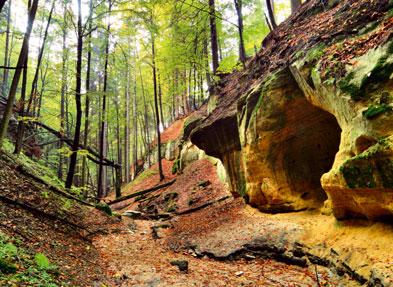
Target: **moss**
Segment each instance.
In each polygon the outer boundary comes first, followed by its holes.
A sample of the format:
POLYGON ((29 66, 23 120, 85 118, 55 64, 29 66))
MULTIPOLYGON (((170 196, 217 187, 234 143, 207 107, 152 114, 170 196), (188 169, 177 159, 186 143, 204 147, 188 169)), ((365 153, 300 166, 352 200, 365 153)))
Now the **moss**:
POLYGON ((392 107, 388 106, 390 105, 383 104, 381 105, 373 105, 369 106, 367 110, 363 111, 363 113, 362 113, 365 118, 370 119, 374 118, 381 114, 392 110, 392 107))
POLYGON ((109 215, 112 216, 112 214, 113 214, 111 209, 109 205, 105 203, 99 203, 98 205, 97 203, 95 207, 99 210, 100 210, 109 215))
POLYGON ((180 169, 180 159, 178 156, 174 162, 172 168, 172 174, 176 174, 180 169))
POLYGON ((382 159, 377 161, 376 163, 378 171, 381 177, 383 185, 386 188, 393 188, 393 161, 390 159, 382 159))
POLYGON ((348 187, 353 188, 372 188, 376 187, 375 179, 373 175, 374 173, 374 169, 372 165, 367 162, 346 162, 340 169, 347 183, 348 187))
POLYGON ((324 52, 326 48, 326 44, 324 43, 320 43, 312 48, 307 54, 306 59, 307 62, 312 62, 321 58, 324 54, 324 52))
POLYGON ((342 91, 350 95, 353 100, 357 101, 365 98, 369 91, 375 90, 381 84, 389 80, 393 72, 393 62, 389 59, 391 54, 393 54, 393 40, 388 46, 385 54, 378 59, 374 67, 360 79, 359 83, 355 83, 353 80, 355 75, 354 72, 350 72, 346 77, 339 82, 339 86, 342 91))

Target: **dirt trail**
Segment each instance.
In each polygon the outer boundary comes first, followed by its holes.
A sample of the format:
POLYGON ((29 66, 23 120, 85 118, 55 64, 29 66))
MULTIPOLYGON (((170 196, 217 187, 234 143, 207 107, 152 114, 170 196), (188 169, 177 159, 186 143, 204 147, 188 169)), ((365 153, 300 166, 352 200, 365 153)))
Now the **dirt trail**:
MULTIPOLYGON (((188 246, 193 238, 207 242, 215 242, 215 247, 220 247, 220 239, 215 231, 218 227, 206 230, 206 219, 211 220, 207 213, 214 217, 216 213, 217 206, 212 206, 203 210, 184 216, 175 217, 171 222, 136 220, 124 217, 120 228, 122 232, 109 235, 102 235, 96 238, 94 244, 107 264, 106 271, 108 277, 113 278, 113 286, 236 286, 316 286, 360 286, 354 281, 349 280, 346 275, 339 278, 326 268, 319 266, 302 267, 278 262, 274 260, 260 258, 249 255, 244 258, 219 260, 206 256, 199 256, 188 246), (180 272, 178 267, 170 265, 172 260, 186 260, 189 265, 188 273, 180 272), (156 229, 159 238, 153 239, 152 226, 160 226, 169 227, 156 229), (194 227, 189 228, 192 220, 194 227), (200 221, 202 227, 197 229, 200 221), (316 269, 318 274, 318 281, 316 277, 316 269)), ((221 217, 216 223, 225 225, 227 238, 237 230, 232 229, 236 224, 223 224, 223 222, 230 222, 233 215, 229 212, 226 218, 221 217)), ((235 236, 235 241, 242 243, 241 239, 235 236)), ((228 242, 221 240, 223 245, 228 242)))

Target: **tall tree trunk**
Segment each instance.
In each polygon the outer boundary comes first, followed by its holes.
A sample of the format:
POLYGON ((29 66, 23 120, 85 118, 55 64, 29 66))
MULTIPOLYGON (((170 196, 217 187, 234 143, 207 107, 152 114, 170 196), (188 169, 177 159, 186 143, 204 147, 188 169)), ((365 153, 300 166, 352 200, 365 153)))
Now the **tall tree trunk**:
MULTIPOLYGON (((109 46, 110 24, 108 24, 107 29, 107 35, 105 53, 104 79, 102 110, 101 128, 100 137, 99 151, 100 155, 100 161, 98 179, 98 200, 106 196, 106 174, 104 171, 104 167, 102 162, 105 155, 106 129, 106 94, 107 90, 108 70, 109 46)), ((109 0, 109 14, 111 11, 112 5, 111 0, 109 0)))
POLYGON ((237 12, 238 23, 239 41, 239 60, 244 64, 246 59, 246 55, 244 43, 243 34, 243 24, 242 5, 242 1, 244 0, 234 0, 236 12, 237 12))
POLYGON ((137 175, 138 171, 137 169, 138 165, 138 138, 137 119, 137 89, 136 91, 137 84, 136 79, 136 75, 134 75, 134 83, 133 102, 133 168, 134 166, 133 173, 133 177, 134 179, 137 175))
POLYGON ((210 71, 209 65, 208 48, 208 42, 207 37, 204 37, 203 46, 203 50, 204 66, 206 75, 206 79, 209 93, 210 96, 214 93, 213 88, 210 71))
MULTIPOLYGON (((9 53, 10 32, 11 18, 11 8, 12 4, 11 0, 9 0, 7 14, 7 19, 6 38, 5 46, 4 61, 4 66, 7 67, 9 66, 9 58, 10 60, 9 53)), ((9 70, 5 68, 3 76, 2 93, 2 94, 5 99, 8 95, 8 84, 9 70)))
POLYGON ((75 92, 76 110, 76 120, 75 125, 74 138, 72 148, 72 153, 70 159, 69 167, 65 185, 67 189, 71 188, 73 182, 77 160, 77 153, 79 145, 80 139, 81 121, 82 117, 81 98, 81 84, 82 62, 83 39, 82 22, 81 0, 78 0, 78 15, 77 34, 78 38, 77 43, 77 52, 76 75, 76 88, 75 92))
POLYGON ((277 27, 276 20, 275 22, 274 9, 274 4, 273 0, 266 0, 266 4, 268 12, 270 24, 271 24, 273 30, 277 27))
POLYGON ((159 71, 157 71, 158 77, 158 90, 159 106, 160 116, 162 128, 165 129, 165 123, 163 115, 163 110, 162 99, 162 95, 161 82, 160 75, 159 71))
POLYGON ((300 6, 302 3, 302 1, 300 0, 291 0, 291 9, 292 13, 296 12, 296 11, 300 6))
MULTIPOLYGON (((65 26, 61 28, 63 33, 62 42, 62 67, 61 86, 61 90, 60 113, 60 132, 65 133, 65 104, 67 89, 67 61, 68 57, 67 38, 67 29, 65 26)), ((64 146, 63 140, 59 140, 59 147, 60 151, 59 154, 58 177, 63 180, 63 167, 64 159, 62 150, 64 146)), ((63 2, 63 16, 65 20, 67 11, 66 2, 63 2)))
POLYGON ((215 0, 209 0, 210 28, 211 49, 212 54, 213 74, 215 74, 217 70, 219 65, 218 46, 218 40, 216 23, 215 10, 215 0))
MULTIPOLYGON (((92 21, 90 17, 88 25, 89 34, 88 41, 87 59, 86 80, 86 87, 85 110, 84 134, 84 139, 83 143, 86 147, 88 144, 89 129, 90 101, 90 94, 91 88, 90 84, 91 70, 91 51, 92 47, 91 42, 91 37, 92 21)), ((86 188, 87 172, 87 157, 83 155, 82 164, 82 175, 81 184, 85 189, 84 193, 84 197, 87 198, 88 194, 88 189, 86 188)), ((93 5, 93 1, 90 0, 89 6, 90 10, 90 14, 92 14, 93 5)))
POLYGON ((151 36, 152 54, 152 63, 153 75, 154 97, 155 113, 156 117, 156 121, 157 143, 157 155, 158 165, 159 171, 160 181, 164 180, 164 176, 162 167, 161 154, 161 148, 160 127, 160 120, 158 102, 157 82, 156 75, 155 53, 155 38, 152 32, 151 36))
MULTIPOLYGON (((127 183, 130 182, 130 127, 130 80, 131 82, 130 75, 130 70, 129 65, 127 65, 126 69, 126 85, 125 98, 126 102, 125 113, 124 118, 125 116, 124 135, 124 143, 125 147, 124 156, 124 168, 125 180, 127 183)), ((136 116, 133 111, 133 121, 137 120, 135 119, 136 116)), ((127 63, 126 54, 125 56, 125 60, 127 63)), ((136 85, 136 79, 135 81, 134 85, 135 83, 136 85)), ((135 74, 134 75, 136 78, 135 74)))
MULTIPOLYGON (((122 163, 122 152, 121 145, 122 143, 120 133, 120 120, 119 101, 119 97, 116 93, 115 103, 116 111, 116 129, 117 149, 117 154, 118 164, 121 165, 122 163)), ((115 168, 115 194, 116 198, 122 197, 121 196, 121 185, 122 181, 121 168, 115 168)))
MULTIPOLYGON (((24 118, 25 114, 25 105, 26 97, 27 77, 28 61, 28 57, 26 57, 25 63, 24 65, 22 81, 21 98, 21 102, 22 106, 20 112, 20 117, 24 118)), ((14 152, 14 154, 20 154, 21 150, 22 150, 24 137, 23 138, 25 125, 23 124, 22 124, 24 120, 23 119, 19 121, 19 122, 17 130, 17 134, 14 152)))
MULTIPOLYGON (((36 69, 35 72, 32 84, 29 101, 27 109, 27 113, 29 114, 33 100, 37 101, 36 100, 36 97, 38 93, 37 89, 38 83, 38 78, 44 52, 46 41, 48 34, 49 27, 51 22, 52 16, 54 9, 55 5, 55 1, 53 1, 50 12, 48 18, 43 38, 41 46, 39 52, 36 69)), ((35 112, 34 108, 32 112, 35 112)))
POLYGON ((32 4, 29 10, 28 23, 25 35, 23 41, 17 64, 17 68, 15 71, 10 90, 7 102, 3 116, 0 125, 0 149, 2 149, 3 142, 5 137, 6 137, 9 121, 11 117, 16 95, 16 93, 22 71, 21 67, 22 67, 25 62, 28 55, 28 45, 30 36, 35 18, 38 6, 38 0, 33 0, 32 4))

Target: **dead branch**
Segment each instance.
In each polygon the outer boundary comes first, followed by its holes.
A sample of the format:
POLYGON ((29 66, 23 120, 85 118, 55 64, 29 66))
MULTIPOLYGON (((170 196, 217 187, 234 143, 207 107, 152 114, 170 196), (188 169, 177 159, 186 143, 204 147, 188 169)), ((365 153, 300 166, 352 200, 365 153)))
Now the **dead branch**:
POLYGON ((148 189, 133 193, 129 195, 124 196, 114 200, 108 203, 108 205, 112 205, 116 203, 142 195, 158 190, 169 186, 173 184, 176 180, 176 179, 173 180, 168 182, 148 189))

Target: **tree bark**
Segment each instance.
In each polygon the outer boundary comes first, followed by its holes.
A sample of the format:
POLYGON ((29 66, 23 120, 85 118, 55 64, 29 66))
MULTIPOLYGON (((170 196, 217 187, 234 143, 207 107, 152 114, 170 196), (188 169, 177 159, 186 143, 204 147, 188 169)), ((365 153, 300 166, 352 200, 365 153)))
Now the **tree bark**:
MULTIPOLYGON (((100 159, 102 159, 105 155, 106 150, 105 146, 106 138, 106 94, 107 90, 108 70, 109 46, 110 24, 108 24, 107 29, 107 35, 105 53, 104 79, 103 90, 102 114, 100 132, 100 141, 99 145, 100 153, 100 159)), ((106 196, 106 174, 104 171, 104 167, 101 163, 99 167, 98 178, 98 186, 97 197, 100 199, 106 196)), ((109 0, 109 14, 111 11, 112 5, 111 0, 109 0)))
POLYGON ((77 33, 78 37, 77 44, 77 52, 76 75, 76 88, 75 92, 76 110, 76 121, 75 126, 74 139, 72 147, 72 153, 70 159, 69 167, 65 185, 67 189, 71 188, 73 182, 77 160, 77 154, 80 140, 81 120, 82 116, 81 101, 81 84, 82 62, 83 39, 82 22, 81 0, 78 0, 78 22, 77 33))
POLYGON ((244 43, 243 34, 243 24, 242 5, 242 0, 234 0, 236 12, 237 12, 238 23, 239 41, 239 60, 244 64, 246 59, 246 55, 244 43))
MULTIPOLYGON (((86 89, 85 108, 85 112, 84 135, 84 140, 83 142, 84 146, 88 146, 89 126, 90 104, 90 96, 89 94, 91 90, 90 82, 91 72, 91 51, 92 47, 91 42, 91 37, 92 21, 90 17, 88 25, 89 34, 88 41, 87 59, 86 80, 86 89)), ((82 163, 82 176, 81 183, 82 187, 86 187, 87 177, 87 163, 86 156, 83 156, 82 163)), ((92 14, 93 5, 93 1, 90 0, 89 4, 90 14, 92 14)), ((88 190, 89 189, 85 188, 84 197, 87 198, 88 194, 88 190)))
MULTIPOLYGON (((11 0, 10 0, 8 4, 7 19, 6 38, 5 46, 4 59, 4 66, 7 67, 10 65, 9 48, 10 33, 11 17, 11 8, 12 4, 11 0)), ((3 76, 2 94, 5 99, 8 95, 8 84, 9 70, 5 68, 3 76)))
MULTIPOLYGON (((0 149, 2 149, 3 142, 5 137, 6 137, 9 121, 11 117, 16 95, 17 89, 22 71, 22 69, 16 69, 14 75, 10 89, 9 95, 3 116, 0 125, 0 149)), ((28 23, 25 35, 23 41, 21 51, 18 58, 17 67, 21 67, 25 62, 28 55, 28 45, 30 36, 35 18, 38 6, 38 0, 33 0, 32 4, 29 10, 28 23)))
POLYGON ((271 24, 273 30, 277 27, 276 20, 275 22, 274 9, 274 4, 273 0, 266 0, 266 4, 268 12, 270 24, 271 24))
POLYGON ((210 24, 210 31, 211 49, 212 55, 213 75, 214 73, 215 75, 219 65, 218 46, 217 29, 216 25, 215 8, 215 0, 209 0, 209 10, 210 18, 209 16, 210 24))
MULTIPOLYGON (((67 89, 67 65, 68 51, 66 39, 67 39, 67 30, 65 26, 62 29, 63 34, 62 41, 62 65, 61 88, 60 112, 60 131, 64 133, 65 131, 65 104, 67 89)), ((59 154, 58 177, 63 180, 63 167, 64 159, 62 151, 64 144, 60 139, 59 146, 60 151, 59 154)), ((65 20, 67 11, 66 2, 64 2, 63 11, 63 16, 65 20)))
POLYGON ((30 112, 32 103, 35 99, 38 93, 37 92, 38 80, 39 72, 41 67, 42 59, 44 51, 49 28, 51 21, 55 5, 55 1, 53 1, 49 15, 42 42, 39 52, 36 69, 32 83, 32 87, 31 89, 29 101, 27 109, 27 115, 30 112))
POLYGON ((291 0, 291 9, 292 13, 296 12, 296 11, 300 6, 302 3, 302 1, 300 0, 291 0))
POLYGON ((154 100, 155 110, 156 120, 157 142, 157 159, 159 171, 160 181, 164 181, 164 176, 162 167, 161 156, 161 148, 160 127, 160 120, 158 102, 157 82, 156 75, 155 53, 155 38, 153 34, 151 32, 152 58, 153 79, 154 91, 154 100))

